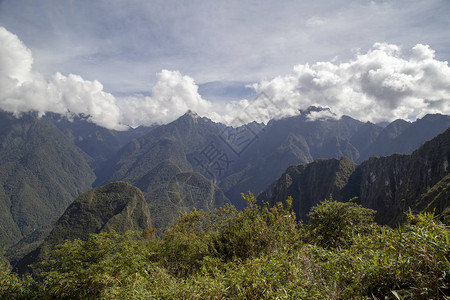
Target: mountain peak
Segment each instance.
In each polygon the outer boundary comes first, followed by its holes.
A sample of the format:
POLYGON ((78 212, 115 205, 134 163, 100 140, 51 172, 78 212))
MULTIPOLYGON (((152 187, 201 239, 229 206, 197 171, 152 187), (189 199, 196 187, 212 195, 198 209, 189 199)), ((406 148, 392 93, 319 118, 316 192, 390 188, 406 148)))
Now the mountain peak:
POLYGON ((177 123, 181 122, 181 124, 187 124, 184 122, 188 122, 188 124, 198 124, 217 127, 217 126, 221 127, 225 126, 225 125, 221 123, 217 123, 213 121, 207 117, 203 116, 201 116, 195 112, 189 109, 187 112, 172 122, 173 123, 177 123))
POLYGON ((197 119, 201 117, 195 112, 189 109, 184 115, 185 116, 195 119, 197 119))
POLYGON ((309 106, 306 110, 300 109, 300 114, 302 118, 308 121, 315 121, 319 120, 336 119, 337 115, 333 113, 330 109, 331 108, 316 106, 309 106))
POLYGON ((437 113, 433 114, 428 114, 417 120, 420 121, 429 121, 434 122, 432 121, 449 120, 450 118, 450 116, 448 115, 437 113))

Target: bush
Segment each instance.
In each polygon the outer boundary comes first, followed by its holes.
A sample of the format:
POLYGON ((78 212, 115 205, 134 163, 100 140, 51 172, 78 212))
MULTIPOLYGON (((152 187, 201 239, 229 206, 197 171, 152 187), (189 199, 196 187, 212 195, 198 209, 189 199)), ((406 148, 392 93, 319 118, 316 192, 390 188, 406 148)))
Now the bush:
MULTIPOLYGON (((172 274, 178 277, 184 277, 197 271, 201 265, 203 258, 213 253, 212 240, 215 231, 213 226, 211 213, 207 213, 202 211, 198 211, 194 209, 192 212, 181 214, 176 223, 166 231, 159 253, 159 260, 166 269, 172 274)), ((221 212, 234 213, 233 209, 229 207, 221 209, 221 212)))
POLYGON ((305 236, 305 240, 310 243, 325 248, 345 248, 351 245, 355 236, 370 232, 375 224, 373 220, 376 211, 365 208, 353 202, 354 198, 346 202, 340 202, 334 201, 331 198, 323 201, 316 206, 312 208, 309 214, 310 222, 306 227, 305 236))
POLYGON ((38 283, 34 282, 32 278, 28 276, 21 279, 17 274, 11 272, 10 267, 7 261, 0 256, 0 299, 34 299, 35 291, 40 288, 38 283))
POLYGON ((211 213, 196 210, 182 214, 174 225, 167 230, 161 249, 161 260, 170 273, 178 277, 182 277, 197 272, 205 257, 216 257, 223 261, 252 258, 264 253, 270 253, 282 249, 292 249, 297 246, 300 240, 299 225, 296 221, 295 214, 291 211, 292 199, 288 199, 286 208, 280 203, 270 209, 266 206, 262 207, 257 206, 255 197, 250 192, 249 195, 243 195, 248 204, 244 211, 238 212, 234 207, 226 206, 211 213))
POLYGON ((370 276, 376 279, 377 290, 386 287, 395 290, 398 295, 417 299, 436 299, 450 295, 450 279, 448 275, 450 271, 450 243, 449 239, 450 229, 442 223, 432 213, 415 214, 408 213, 407 222, 403 227, 380 234, 373 244, 360 245, 365 248, 369 245, 373 247, 378 256, 378 261, 375 261, 370 276))
POLYGON ((249 202, 244 211, 237 211, 234 207, 226 206, 209 213, 195 210, 182 214, 161 240, 154 237, 152 229, 143 234, 132 232, 121 235, 114 232, 90 235, 87 241, 76 240, 64 243, 51 252, 51 257, 42 263, 42 283, 10 273, 9 268, 3 263, 0 269, 0 299, 84 299, 88 298, 117 299, 368 299, 376 298, 435 299, 449 297, 450 274, 450 229, 431 214, 409 214, 407 223, 395 229, 377 225, 372 220, 374 212, 352 202, 346 203, 325 200, 311 210, 311 223, 304 227, 296 221, 291 208, 292 200, 288 199, 285 206, 278 204, 272 208, 256 206, 253 194, 243 196, 249 202))
POLYGON ((123 235, 113 232, 109 233, 91 234, 87 241, 77 240, 67 242, 59 246, 51 252, 51 259, 42 262, 42 267, 47 270, 40 275, 44 278, 45 294, 57 298, 85 299, 91 297, 97 297, 106 289, 115 286, 120 286, 136 273, 145 274, 149 259, 153 253, 156 241, 148 242, 141 241, 139 233, 129 232, 123 235))
POLYGON ((333 298, 334 291, 325 281, 318 277, 317 266, 306 252, 299 248, 295 252, 278 251, 272 254, 265 254, 245 260, 237 259, 224 262, 209 258, 205 260, 205 266, 200 273, 189 277, 178 285, 178 299, 325 299, 333 298))
POLYGON ((391 298, 396 296, 408 299, 437 299, 449 296, 450 246, 449 240, 450 230, 431 214, 422 214, 416 215, 408 214, 408 223, 395 229, 375 225, 370 233, 354 236, 351 246, 345 249, 332 249, 316 248, 314 252, 315 261, 321 265, 323 277, 338 287, 340 298, 367 297, 383 298, 387 296, 391 298))
POLYGON ((247 195, 242 195, 248 204, 243 212, 238 213, 222 228, 214 242, 216 250, 219 256, 225 260, 236 259, 236 258, 243 259, 251 258, 266 253, 272 253, 279 250, 293 249, 299 245, 300 239, 300 224, 297 223, 295 215, 292 210, 292 199, 287 199, 285 208, 281 202, 269 209, 267 206, 261 207, 256 204, 256 198, 250 193, 247 195))

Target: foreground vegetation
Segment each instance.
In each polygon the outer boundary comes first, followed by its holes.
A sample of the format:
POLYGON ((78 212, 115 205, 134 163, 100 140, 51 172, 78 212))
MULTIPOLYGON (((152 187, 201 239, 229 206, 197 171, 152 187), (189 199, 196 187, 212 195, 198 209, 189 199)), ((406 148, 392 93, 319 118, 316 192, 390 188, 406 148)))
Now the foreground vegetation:
POLYGON ((245 196, 248 204, 244 211, 237 211, 233 206, 226 206, 211 213, 195 210, 181 215, 175 224, 166 231, 163 238, 158 238, 154 230, 149 229, 143 233, 131 232, 121 235, 114 232, 91 235, 87 241, 77 240, 69 241, 57 247, 49 259, 40 264, 41 274, 20 278, 3 264, 0 271, 0 299, 46 299, 50 298, 85 299, 93 298, 118 299, 369 299, 437 299, 450 297, 450 253, 449 228, 430 213, 408 215, 406 224, 394 229, 378 225, 373 222, 374 211, 362 207, 351 201, 344 203, 326 200, 310 211, 311 222, 305 225, 297 221, 291 209, 292 201, 269 208, 256 205, 253 194, 245 196))

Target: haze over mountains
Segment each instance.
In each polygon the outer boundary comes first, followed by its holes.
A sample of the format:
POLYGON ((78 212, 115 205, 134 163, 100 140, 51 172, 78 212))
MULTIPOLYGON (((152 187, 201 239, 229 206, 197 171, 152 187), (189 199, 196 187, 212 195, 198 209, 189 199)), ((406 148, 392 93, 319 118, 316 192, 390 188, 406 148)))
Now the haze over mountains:
MULTIPOLYGON (((382 211, 388 207, 396 208, 391 213, 379 217, 380 221, 390 223, 398 221, 399 195, 403 195, 404 185, 429 153, 442 153, 443 157, 426 161, 439 161, 440 171, 433 171, 428 179, 417 179, 417 185, 425 187, 414 191, 414 200, 419 193, 431 192, 428 196, 434 199, 432 187, 440 182, 445 187, 448 168, 444 167, 448 148, 448 135, 442 136, 432 150, 418 150, 411 155, 367 160, 370 156, 390 155, 396 152, 410 154, 419 146, 447 129, 450 125, 450 117, 445 115, 427 115, 414 122, 396 120, 385 127, 359 121, 347 116, 338 119, 329 117, 333 111, 317 107, 311 107, 297 116, 271 121, 266 124, 253 122, 239 127, 229 127, 200 116, 190 111, 171 123, 162 126, 131 128, 127 131, 116 131, 99 127, 82 118, 69 121, 56 115, 47 115, 41 118, 29 113, 17 118, 6 112, 0 112, 2 125, 0 157, 1 190, 0 203, 4 208, 2 212, 0 242, 3 247, 8 248, 7 256, 13 263, 39 245, 65 210, 76 197, 91 188, 119 181, 128 182, 141 190, 148 205, 150 225, 161 232, 175 220, 179 212, 196 208, 210 211, 229 202, 239 208, 245 206, 240 193, 250 191, 258 195, 282 175, 281 180, 293 171, 304 180, 297 185, 309 191, 305 194, 291 193, 298 200, 294 206, 301 217, 309 207, 331 193, 344 202, 347 196, 360 196, 364 204, 382 211), (395 175, 387 186, 395 186, 391 197, 384 200, 361 186, 362 179, 373 171, 377 178, 384 178, 383 172, 390 172, 393 163, 395 175), (315 162, 310 166, 289 166, 310 163, 319 158, 336 159, 331 161, 315 162), (327 178, 326 186, 321 187, 320 182, 327 178), (386 201, 392 204, 382 206, 379 201, 386 201), (320 193, 314 192, 315 185, 320 193)), ((292 192, 279 188, 278 196, 265 200, 278 201, 292 192)), ((440 197, 437 202, 443 210, 448 203, 440 197)), ((408 203, 423 208, 428 204, 408 203)), ((428 168, 424 165, 421 170, 427 174, 428 168)))

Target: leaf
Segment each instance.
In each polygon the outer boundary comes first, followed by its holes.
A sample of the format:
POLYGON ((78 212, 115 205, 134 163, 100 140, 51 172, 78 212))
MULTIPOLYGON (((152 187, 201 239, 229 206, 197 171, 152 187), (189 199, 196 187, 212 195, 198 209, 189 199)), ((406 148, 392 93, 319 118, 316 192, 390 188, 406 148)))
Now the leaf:
POLYGON ((396 291, 392 290, 391 292, 396 298, 397 299, 399 300, 403 300, 403 296, 402 298, 396 291))

